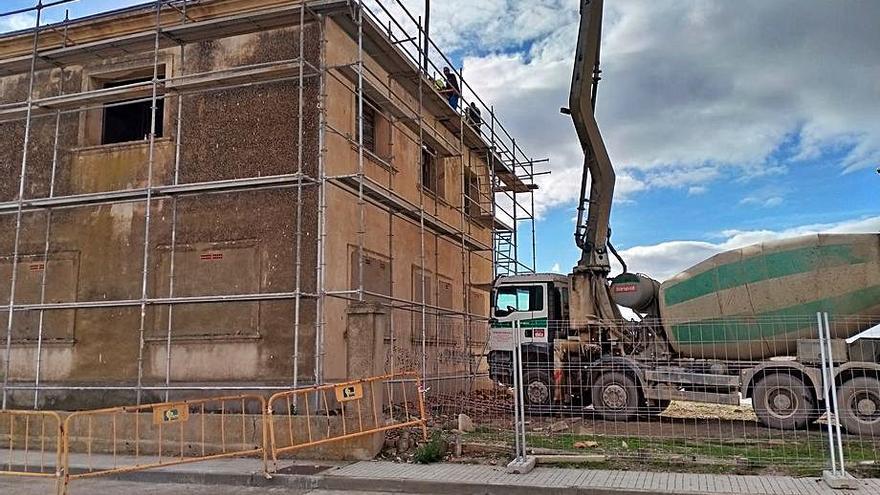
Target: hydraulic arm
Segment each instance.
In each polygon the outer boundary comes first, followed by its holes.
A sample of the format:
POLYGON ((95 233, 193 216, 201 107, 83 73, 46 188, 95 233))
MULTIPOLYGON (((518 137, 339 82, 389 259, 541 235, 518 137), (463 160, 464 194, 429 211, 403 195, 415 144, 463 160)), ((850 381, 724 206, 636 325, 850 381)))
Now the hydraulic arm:
POLYGON ((572 321, 577 321, 618 319, 620 315, 618 308, 611 300, 606 278, 610 271, 609 250, 609 220, 615 182, 615 174, 594 115, 598 83, 600 79, 600 53, 603 0, 582 0, 578 40, 569 103, 569 110, 585 155, 583 169, 576 228, 575 241, 582 254, 572 276, 572 321))

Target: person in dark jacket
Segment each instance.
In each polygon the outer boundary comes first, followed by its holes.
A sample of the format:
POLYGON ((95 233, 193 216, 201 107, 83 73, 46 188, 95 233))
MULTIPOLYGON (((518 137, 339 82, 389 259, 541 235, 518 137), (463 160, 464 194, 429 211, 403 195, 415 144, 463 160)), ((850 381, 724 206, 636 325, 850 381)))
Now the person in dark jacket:
POLYGON ((467 109, 466 114, 466 120, 470 125, 474 127, 478 130, 482 124, 482 119, 480 110, 474 102, 471 102, 467 109))
POLYGON ((443 72, 447 84, 441 92, 442 95, 447 98, 448 103, 453 109, 458 110, 458 106, 460 95, 460 87, 456 74, 448 67, 444 67, 443 72))

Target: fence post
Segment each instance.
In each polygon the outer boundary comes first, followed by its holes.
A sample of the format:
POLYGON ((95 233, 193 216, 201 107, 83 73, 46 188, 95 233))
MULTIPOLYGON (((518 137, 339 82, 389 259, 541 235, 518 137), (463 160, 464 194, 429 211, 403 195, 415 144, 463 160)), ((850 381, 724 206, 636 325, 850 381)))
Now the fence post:
POLYGON ((821 312, 816 312, 817 321, 818 339, 820 353, 823 395, 827 420, 828 446, 830 456, 831 470, 832 476, 837 476, 837 458, 834 445, 834 433, 831 421, 832 417, 830 405, 831 401, 829 394, 829 386, 834 380, 829 380, 828 365, 825 342, 824 325, 821 312))
POLYGON ((525 410, 523 385, 522 344, 520 322, 515 320, 512 326, 514 337, 514 347, 512 355, 513 367, 514 420, 516 457, 507 465, 507 472, 515 474, 525 474, 529 472, 535 467, 536 457, 527 455, 525 429, 525 410))
POLYGON ((853 478, 846 473, 845 462, 842 444, 842 438, 838 405, 837 400, 837 390, 834 369, 834 357, 832 353, 832 336, 827 312, 823 313, 817 313, 817 320, 819 331, 819 343, 822 366, 823 389, 827 421, 829 450, 831 457, 831 471, 823 470, 823 479, 829 487, 837 489, 857 489, 858 485, 853 478))

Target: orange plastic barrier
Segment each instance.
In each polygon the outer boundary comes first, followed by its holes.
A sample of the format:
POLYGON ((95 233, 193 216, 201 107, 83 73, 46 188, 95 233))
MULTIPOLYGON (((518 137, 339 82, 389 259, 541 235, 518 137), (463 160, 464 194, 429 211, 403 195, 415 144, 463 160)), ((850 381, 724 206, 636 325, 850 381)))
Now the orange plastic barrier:
POLYGON ((51 478, 56 478, 56 486, 59 490, 64 471, 62 457, 63 421, 59 414, 49 411, 32 411, 0 410, 0 437, 3 441, 0 470, 0 475, 51 478))
POLYGON ((71 480, 223 458, 262 455, 265 470, 267 466, 265 418, 265 399, 257 395, 234 395, 177 402, 118 407, 97 410, 74 412, 64 420, 63 453, 65 491, 71 480), (86 467, 78 472, 71 472, 70 463, 71 453, 85 456, 86 467), (99 455, 105 457, 100 464, 92 461, 99 455))
POLYGON ((409 372, 381 376, 336 384, 326 385, 281 392, 273 395, 268 401, 267 420, 271 446, 272 459, 276 462, 280 454, 333 442, 351 439, 399 428, 420 426, 424 437, 427 439, 425 407, 420 378, 417 373, 409 372))

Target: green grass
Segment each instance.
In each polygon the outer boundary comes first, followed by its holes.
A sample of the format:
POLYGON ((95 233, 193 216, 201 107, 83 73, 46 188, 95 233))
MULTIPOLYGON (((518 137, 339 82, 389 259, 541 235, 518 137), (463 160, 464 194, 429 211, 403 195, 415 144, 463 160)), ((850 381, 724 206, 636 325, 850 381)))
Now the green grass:
POLYGON ((442 436, 441 432, 435 431, 432 435, 431 439, 417 448, 413 457, 414 462, 421 464, 427 464, 441 461, 445 455, 442 436))
MULTIPOLYGON (((780 440, 755 438, 723 441, 710 439, 700 440, 651 438, 645 437, 561 434, 546 435, 527 434, 527 442, 530 448, 552 450, 561 453, 571 453, 600 454, 608 457, 604 464, 610 468, 628 468, 630 462, 634 468, 658 469, 693 472, 727 474, 755 474, 768 472, 798 476, 818 475, 827 464, 827 445, 821 437, 811 438, 796 438, 780 440), (580 448, 574 447, 577 442, 597 442, 596 447, 580 448)), ((860 461, 880 461, 880 445, 869 442, 848 441, 843 444, 846 459, 861 475, 876 476, 880 473, 880 466, 859 466, 860 461)), ((464 442, 510 444, 514 441, 511 433, 486 429, 479 429, 463 438, 464 442)), ((594 468, 602 463, 590 463, 594 468)))

